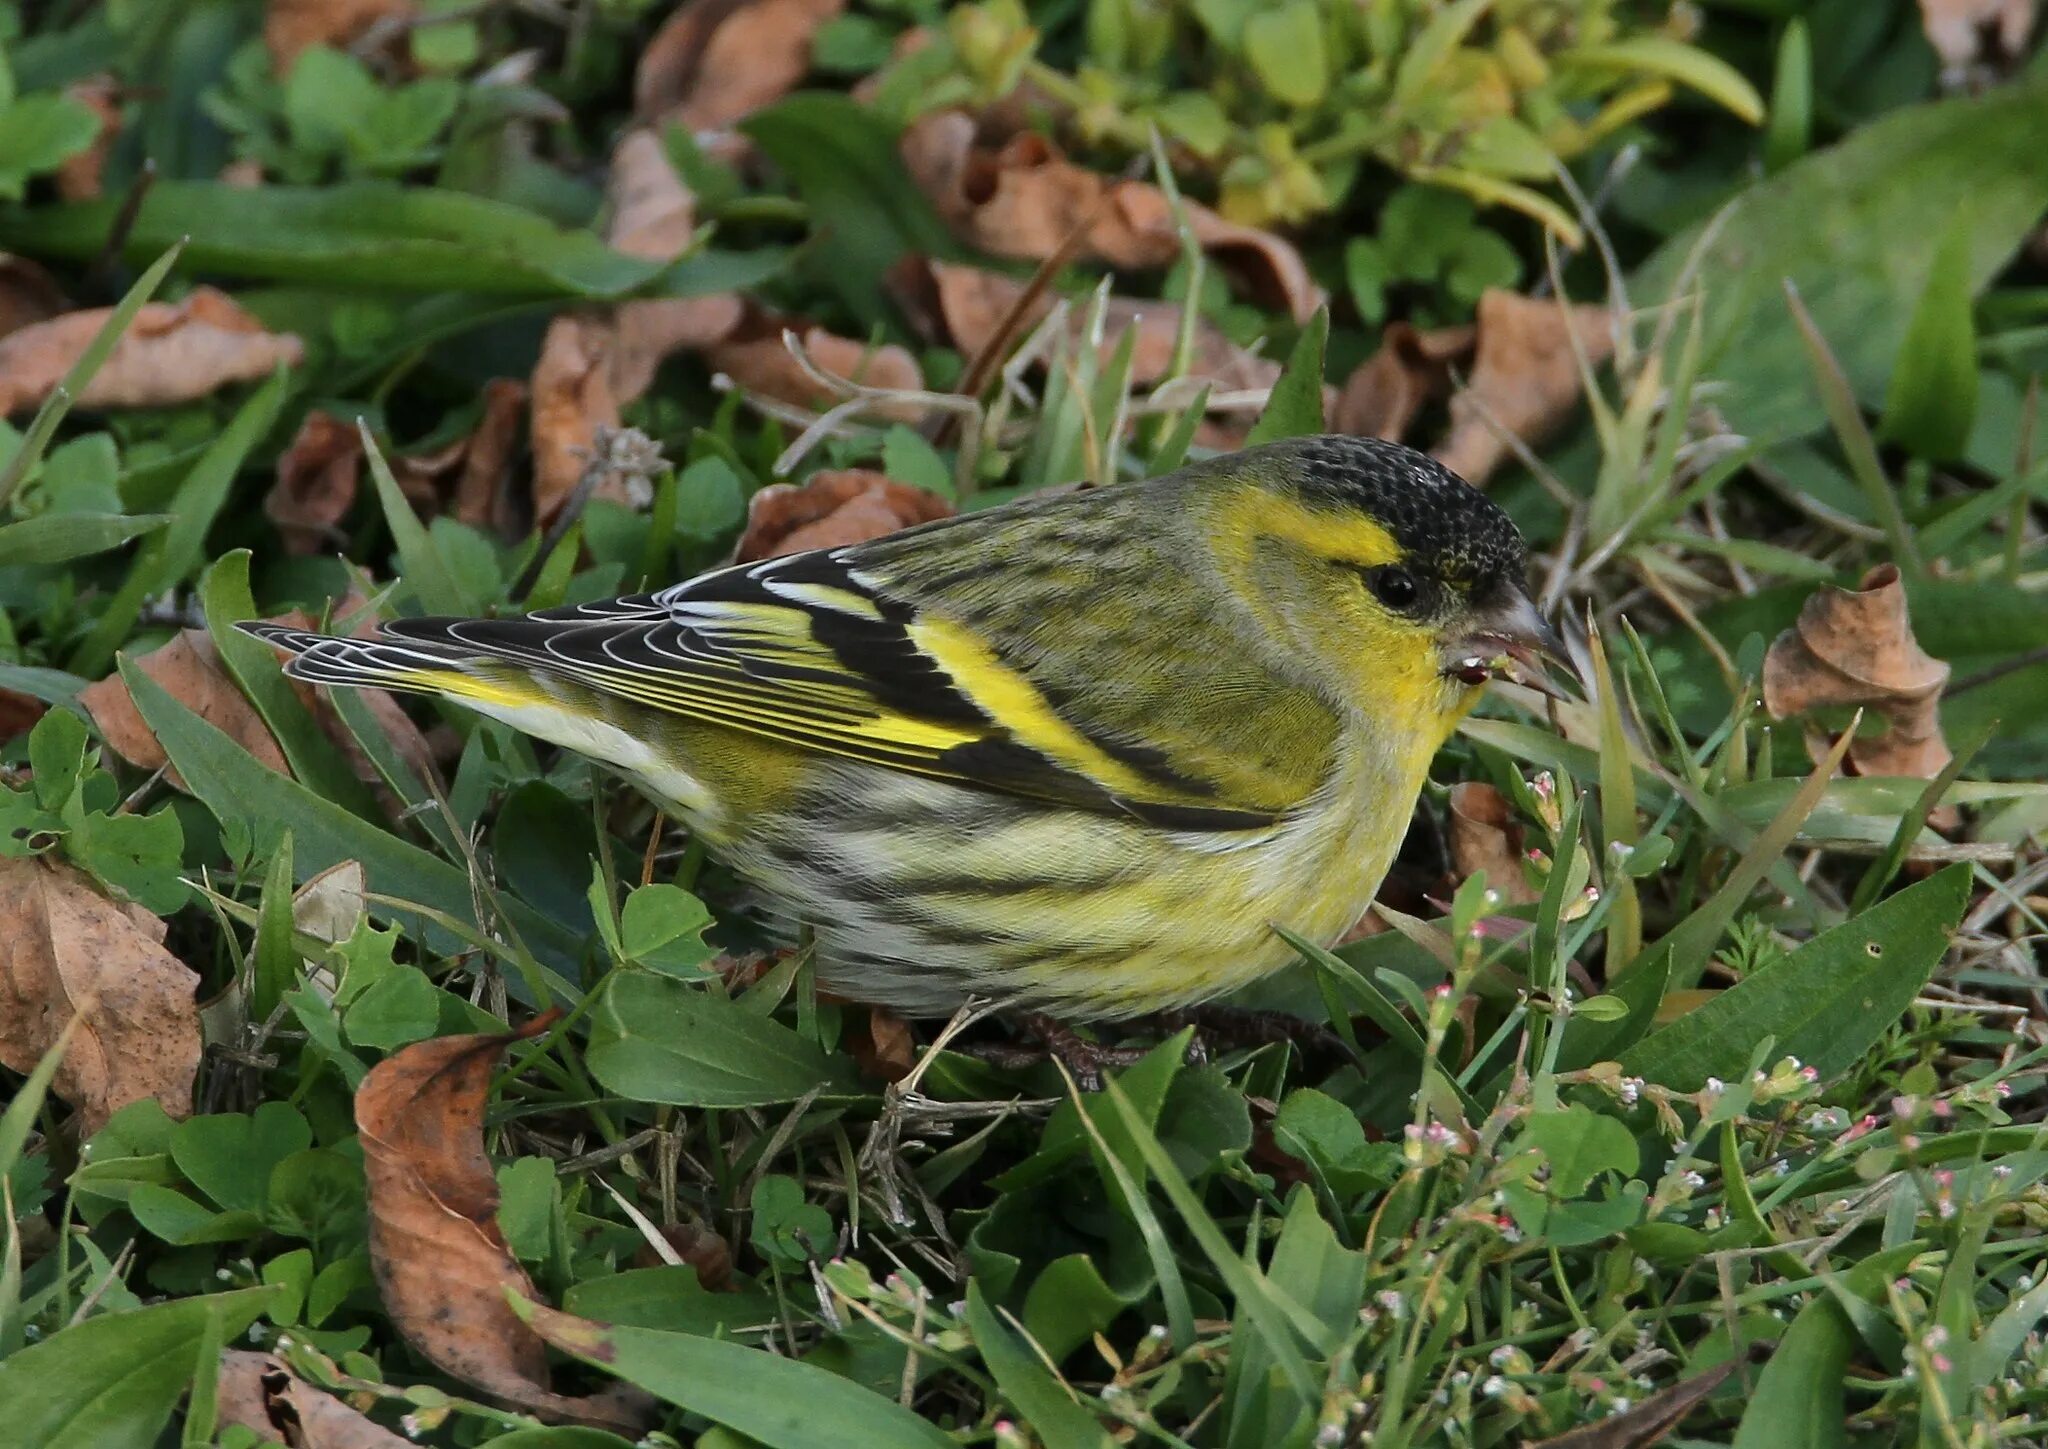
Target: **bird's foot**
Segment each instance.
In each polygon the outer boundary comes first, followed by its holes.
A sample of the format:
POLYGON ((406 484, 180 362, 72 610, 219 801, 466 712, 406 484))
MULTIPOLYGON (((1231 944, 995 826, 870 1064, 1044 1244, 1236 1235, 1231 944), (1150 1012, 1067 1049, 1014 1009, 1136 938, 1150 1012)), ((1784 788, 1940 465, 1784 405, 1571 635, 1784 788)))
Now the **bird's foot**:
POLYGON ((1010 1019, 1031 1041, 964 1044, 957 1049, 998 1067, 1011 1070, 1022 1069, 1050 1059, 1063 1065, 1082 1091, 1101 1091, 1105 1070, 1126 1068, 1144 1057, 1146 1047, 1112 1047, 1090 1040, 1051 1016, 1035 1012, 1018 1012, 1010 1019))
POLYGON ((1257 1010, 1211 1004, 1165 1011, 1146 1018, 1167 1033, 1192 1026, 1197 1044, 1205 1041, 1227 1048, 1245 1048, 1288 1042, 1306 1055, 1358 1064, 1358 1055, 1344 1039, 1327 1026, 1285 1012, 1257 1010))

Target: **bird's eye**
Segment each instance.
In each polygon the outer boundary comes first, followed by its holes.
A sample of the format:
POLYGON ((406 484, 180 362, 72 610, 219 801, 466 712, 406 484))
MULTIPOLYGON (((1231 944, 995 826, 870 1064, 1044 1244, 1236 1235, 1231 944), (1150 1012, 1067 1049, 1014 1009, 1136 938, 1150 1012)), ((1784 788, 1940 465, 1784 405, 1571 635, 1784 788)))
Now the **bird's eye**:
POLYGON ((1379 601, 1396 612, 1406 612, 1414 608, 1419 600, 1421 591, 1413 575, 1404 568, 1394 565, 1388 565, 1365 570, 1364 577, 1367 586, 1379 601))

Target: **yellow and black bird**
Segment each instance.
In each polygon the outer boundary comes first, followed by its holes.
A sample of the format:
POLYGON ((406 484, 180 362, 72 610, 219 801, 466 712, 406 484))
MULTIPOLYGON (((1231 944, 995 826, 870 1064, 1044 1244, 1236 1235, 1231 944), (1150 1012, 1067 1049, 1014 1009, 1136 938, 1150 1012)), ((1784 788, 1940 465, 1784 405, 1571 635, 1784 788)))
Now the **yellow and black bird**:
POLYGON ((620 769, 669 806, 788 919, 814 928, 820 982, 841 995, 915 1014, 947 1012, 970 994, 1067 1017, 1118 1018, 1205 1002, 1286 964, 1293 954, 1271 927, 1332 941, 1361 915, 1398 848, 1431 759, 1495 672, 1563 649, 1525 591, 1524 540, 1495 503, 1420 453, 1367 438, 1316 437, 1253 448, 1146 481, 1026 500, 865 543, 726 568, 654 593, 503 619, 403 618, 369 641, 245 625, 289 653, 297 679, 438 695, 620 769))

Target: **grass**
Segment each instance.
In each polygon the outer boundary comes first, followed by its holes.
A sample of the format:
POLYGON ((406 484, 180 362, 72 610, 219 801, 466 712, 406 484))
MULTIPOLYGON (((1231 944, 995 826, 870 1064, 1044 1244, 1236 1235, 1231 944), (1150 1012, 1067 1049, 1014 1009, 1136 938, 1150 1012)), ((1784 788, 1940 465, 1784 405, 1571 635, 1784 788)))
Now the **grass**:
MULTIPOLYGON (((231 625, 294 604, 334 618, 592 599, 682 577, 726 555, 759 488, 822 467, 878 466, 975 506, 1083 478, 1111 487, 1202 453, 1193 319, 1289 360, 1253 436, 1320 429, 1324 397, 1382 336, 1348 297, 1343 246, 1408 179, 1368 168, 1295 235, 1334 306, 1304 327, 1233 297, 1190 237, 1171 271, 1114 286, 1195 299, 1166 380, 1136 386, 1132 347, 1105 346, 1099 270, 1064 260, 1032 280, 1055 304, 1005 366, 915 336, 882 281, 905 250, 953 245, 896 163, 889 122, 841 97, 806 96, 745 123, 773 164, 736 169, 671 136, 716 231, 669 269, 600 244, 596 190, 652 17, 605 5, 564 29, 539 7, 454 12, 415 69, 356 63, 387 125, 448 95, 486 115, 488 67, 534 45, 551 63, 524 103, 557 107, 484 165, 456 111, 370 157, 310 141, 265 77, 253 16, 38 20, 13 60, 24 95, 60 91, 62 46, 102 46, 120 73, 175 53, 200 71, 136 97, 101 201, 0 207, 0 239, 119 311, 210 279, 310 345, 303 367, 176 405, 93 412, 73 405, 107 356, 97 345, 23 430, 0 436, 0 687, 51 706, 5 741, 4 866, 36 853, 98 894, 143 902, 197 982, 207 1046, 184 1121, 147 1099, 84 1131, 72 1059, 14 1045, 0 1080, 0 1401, 34 1444, 256 1444, 235 1418, 232 1350, 260 1346, 315 1391, 427 1444, 576 1449, 613 1445, 1353 1446, 1732 1444, 1744 1448, 2031 1443, 2048 1394, 2041 833, 2048 820, 2048 626, 2035 435, 2045 290, 2021 239, 2046 208, 2024 135, 2038 61, 1981 100, 1943 99, 1908 5, 1887 24, 1796 3, 1796 26, 1714 5, 1695 43, 1773 98, 1762 133, 1715 109, 1672 106, 1580 154, 1554 198, 1588 242, 1569 252, 1513 211, 1470 220, 1556 292, 1615 301, 1615 363, 1577 369, 1586 405, 1489 485, 1533 542, 1532 579, 1583 653, 1586 701, 1502 689, 1443 750, 1384 899, 1389 930, 1302 959, 1241 1002, 1328 1025, 1357 1058, 1166 1038, 1091 1093, 1051 1064, 1002 1068, 958 1049, 987 1023, 893 1023, 818 992, 807 952, 766 952, 715 857, 620 781, 457 710, 418 709, 438 778, 360 700, 307 701, 231 625), (837 384, 831 420, 738 390, 685 354, 618 420, 660 451, 646 502, 593 498, 568 526, 463 523, 403 465, 467 433, 490 374, 527 374, 557 313, 735 286, 772 313, 915 349, 936 406, 921 429, 893 420, 915 394, 837 384), (1930 780, 1841 773, 1900 719, 1898 690, 1773 720, 1763 704, 1766 651, 1814 592, 1895 563, 1918 645, 1952 667, 1937 717, 1956 758, 1930 780), (527 1028, 389 1120, 448 1129, 416 1162, 459 1232, 405 1261, 447 1298, 383 1288, 370 1264, 407 1220, 357 1112, 426 1043, 527 1028), (319 555, 290 557, 261 505, 280 456, 313 406, 362 423, 363 485, 319 555), (136 664, 182 628, 200 628, 293 773, 265 769, 193 692, 136 664), (173 156, 128 230, 109 236, 144 146, 205 114, 221 157, 173 156), (167 767, 128 764, 81 688, 121 678, 167 767), (433 1345, 440 1308, 511 1368, 480 1376, 433 1345), (1453 810, 1454 785, 1497 790, 1508 825, 1473 837, 1453 810), (231 153, 293 182, 241 196, 209 179, 231 153), (1967 221, 1928 232, 1960 174, 1976 195, 1967 221)), ((1437 278, 1385 292, 1393 314, 1463 321, 1475 299, 1437 278)), ((1034 67, 1077 68, 1085 37, 1047 6, 1034 67)), ((818 54, 894 37, 906 7, 872 5, 818 54)), ((21 945, 0 979, 28 999, 21 945)))

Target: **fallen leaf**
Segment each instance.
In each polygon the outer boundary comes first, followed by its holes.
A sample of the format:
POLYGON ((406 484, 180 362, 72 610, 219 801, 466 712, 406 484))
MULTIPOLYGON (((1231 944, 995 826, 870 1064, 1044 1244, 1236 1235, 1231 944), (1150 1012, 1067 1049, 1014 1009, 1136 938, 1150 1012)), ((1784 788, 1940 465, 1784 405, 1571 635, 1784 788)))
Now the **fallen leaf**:
POLYGON ((76 1014, 82 1018, 53 1080, 53 1092, 79 1110, 81 1136, 97 1131, 116 1109, 152 1097, 175 1119, 188 1115, 202 1047, 200 1015, 195 996, 200 977, 163 947, 165 923, 139 906, 115 904, 75 867, 41 857, 0 858, 0 970, 0 1063, 19 1074, 29 1072, 76 1014))
MULTIPOLYGON (((929 112, 906 128, 899 147, 911 176, 957 236, 990 255, 1041 261, 1056 254, 1077 228, 1084 233, 1080 255, 1122 269, 1162 268, 1178 260, 1182 246, 1166 193, 1150 183, 1104 176, 1068 160, 1055 144, 1040 133, 1025 130, 994 146, 979 143, 977 119, 960 110, 929 112)), ((1324 299, 1295 247, 1275 234, 1231 222, 1198 202, 1183 202, 1192 236, 1242 291, 1259 303, 1305 323, 1324 299)))
POLYGON ((431 513, 445 513, 470 526, 486 531, 510 529, 505 483, 517 449, 521 422, 529 397, 528 383, 515 379, 498 378, 486 383, 479 417, 471 432, 428 452, 397 456, 391 460, 394 476, 415 507, 431 513))
POLYGON ((0 743, 4 743, 27 733, 49 708, 46 702, 34 696, 0 687, 0 743))
POLYGON ((951 516, 955 511, 948 501, 920 488, 897 482, 874 469, 820 470, 802 485, 778 484, 761 489, 750 499, 746 526, 736 550, 735 562, 747 562, 811 549, 844 546, 888 535, 910 526, 951 516))
POLYGON ((410 1441, 378 1425, 330 1393, 298 1379, 281 1360, 269 1354, 229 1348, 222 1353, 217 1392, 217 1410, 219 1427, 241 1426, 261 1436, 265 1443, 284 1443, 295 1449, 412 1449, 410 1441))
POLYGON ((883 1008, 870 1007, 864 1021, 849 1034, 847 1048, 862 1074, 871 1079, 894 1083, 909 1076, 916 1063, 915 1043, 908 1021, 883 1008))
MULTIPOLYGON (((942 333, 935 340, 948 341, 965 355, 973 355, 985 347, 1006 315, 1026 292, 1027 283, 1002 273, 957 264, 928 262, 942 333)), ((1182 308, 1171 302, 1112 297, 1105 306, 1105 325, 1099 354, 1105 361, 1113 355, 1127 329, 1137 328, 1132 357, 1132 381, 1143 386, 1158 382, 1169 374, 1182 320, 1182 308)), ((1255 355, 1232 342, 1205 319, 1196 326, 1189 375, 1210 382, 1216 391, 1270 388, 1282 371, 1280 363, 1255 355)), ((1024 332, 1041 322, 1058 299, 1044 295, 1028 310, 1024 332)), ((1068 331, 1078 341, 1086 326, 1085 307, 1069 307, 1068 331)))
POLYGON ((293 894, 292 917, 294 929, 330 943, 345 941, 351 937, 367 913, 367 875, 361 861, 347 860, 327 868, 306 880, 293 894))
MULTIPOLYGON (((75 402, 83 408, 148 407, 190 402, 229 384, 263 378, 280 363, 295 367, 303 358, 303 345, 298 336, 266 332, 258 320, 221 292, 202 285, 181 302, 146 304, 75 402)), ((94 307, 23 327, 0 340, 0 414, 10 414, 39 406, 88 347, 114 309, 94 307)))
MULTIPOLYGON (((737 1291, 733 1281, 733 1264, 730 1246, 723 1236, 705 1226, 684 1222, 676 1222, 658 1227, 660 1235, 681 1262, 694 1270, 699 1285, 708 1291, 719 1292, 737 1291)), ((660 1266, 667 1261, 648 1243, 635 1250, 633 1266, 645 1268, 660 1266)))
POLYGON ((1451 424, 1431 453, 1450 470, 1476 485, 1484 482, 1511 453, 1496 427, 1531 445, 1540 442, 1571 414, 1581 398, 1581 372, 1574 334, 1589 366, 1598 366, 1612 354, 1611 314, 1601 306, 1571 305, 1492 288, 1482 295, 1474 324, 1424 331, 1398 321, 1385 330, 1379 350, 1351 374, 1335 403, 1331 421, 1339 432, 1403 441, 1428 403, 1449 396, 1451 424), (1453 394, 1453 372, 1467 369, 1466 386, 1453 394))
MULTIPOLYGON (((614 251, 670 262, 687 252, 695 233, 694 199, 653 130, 637 130, 624 137, 614 152, 607 185, 611 216, 606 236, 614 251)), ((622 304, 614 312, 615 343, 609 359, 611 391, 621 406, 644 395, 662 361, 677 351, 703 347, 729 336, 741 323, 744 305, 736 295, 724 294, 693 298, 636 300, 622 304)))
MULTIPOLYGON (((706 349, 707 362, 746 392, 804 408, 824 409, 845 399, 812 377, 791 353, 783 338, 785 330, 796 332, 799 344, 819 371, 875 389, 919 392, 925 383, 917 360, 903 347, 892 344, 876 346, 835 335, 823 329, 757 312, 732 336, 706 349)), ((913 422, 922 417, 923 408, 908 400, 882 402, 871 410, 874 417, 913 422)))
MULTIPOLYGON (((290 774, 284 755, 259 713, 222 667, 210 636, 204 629, 186 628, 163 645, 133 661, 140 670, 198 716, 232 738, 267 768, 282 774, 290 774)), ((87 709, 109 747, 124 760, 140 769, 153 771, 168 766, 168 756, 137 708, 118 672, 84 687, 78 694, 79 703, 87 709)), ((172 767, 165 776, 175 788, 185 789, 183 778, 172 767)))
POLYGON ((278 459, 275 482, 263 501, 264 512, 279 528, 287 551, 298 556, 325 552, 345 541, 338 527, 357 497, 364 452, 361 434, 354 422, 317 408, 307 414, 295 438, 278 459))
POLYGON ((267 0, 263 24, 263 38, 278 76, 286 75, 301 52, 314 46, 324 45, 341 48, 360 38, 371 26, 381 20, 408 17, 416 12, 415 0, 267 0))
POLYGON ((0 252, 0 339, 31 325, 44 322, 61 314, 69 304, 56 281, 38 262, 0 252))
POLYGON ((1451 395, 1453 366, 1470 361, 1477 331, 1470 325, 1423 331, 1402 320, 1385 327, 1378 350, 1348 378, 1330 418, 1337 431, 1396 442, 1405 438, 1426 405, 1451 395))
POLYGON ((1497 891, 1506 902, 1525 904, 1539 899, 1539 893, 1528 884, 1522 866, 1522 831, 1505 796, 1493 784, 1469 780, 1453 786, 1449 794, 1448 841, 1453 869, 1460 883, 1483 870, 1489 890, 1497 891))
POLYGON ((1685 1417, 1745 1364, 1740 1356, 1669 1387, 1595 1423, 1527 1444, 1527 1449, 1646 1449, 1663 1442, 1685 1417))
POLYGON ((1497 429, 1534 446, 1570 416, 1582 394, 1579 352, 1588 366, 1598 366, 1613 353, 1612 317, 1607 308, 1525 297, 1505 290, 1491 289, 1482 294, 1476 317, 1476 356, 1465 387, 1450 399, 1451 428, 1431 453, 1447 469, 1474 483, 1489 477, 1511 451, 1497 429))
POLYGON ((1766 653, 1762 684, 1766 710, 1779 720, 1823 708, 1867 708, 1890 726, 1883 734, 1855 740, 1848 750, 1848 765, 1859 775, 1933 778, 1952 758, 1939 725, 1939 703, 1951 667, 1925 654, 1912 633, 1904 587, 1895 566, 1885 564, 1869 572, 1854 591, 1825 586, 1809 597, 1794 627, 1780 634, 1766 653))
POLYGON ((355 1094, 355 1116, 365 1157, 371 1265, 388 1314, 411 1345, 437 1368, 499 1400, 550 1418, 593 1424, 635 1434, 647 1424, 636 1393, 617 1390, 586 1398, 560 1396, 550 1389, 545 1343, 510 1307, 507 1291, 529 1300, 538 1298, 534 1283, 512 1255, 496 1219, 500 1192, 482 1140, 485 1103, 504 1046, 545 1032, 559 1014, 551 1011, 512 1033, 442 1037, 408 1045, 370 1070, 355 1094))
POLYGON ((2000 70, 2008 67, 2023 55, 2035 21, 2036 0, 1919 0, 1924 32, 1950 76, 1964 75, 1982 63, 2000 70))
POLYGON ((795 89, 810 68, 812 43, 818 29, 844 9, 844 0, 686 0, 652 36, 640 54, 634 85, 636 115, 653 124, 677 123, 694 132, 722 129, 795 89))
POLYGON ((598 429, 616 429, 620 423, 619 404, 611 387, 609 358, 617 340, 609 321, 591 314, 568 314, 556 317, 549 325, 531 380, 530 444, 533 455, 533 511, 537 524, 551 520, 576 487, 588 462, 598 429))
MULTIPOLYGON (((533 408, 530 431, 535 463, 534 502, 536 520, 550 521, 581 479, 599 430, 619 428, 621 409, 646 393, 664 359, 679 351, 705 348, 730 336, 741 324, 745 308, 738 296, 723 294, 689 299, 648 299, 556 317, 548 330, 531 381, 533 408)), ((630 131, 614 150, 608 181, 608 244, 626 254, 666 261, 682 256, 694 239, 694 201, 653 129, 630 131)), ((625 502, 621 480, 608 476, 596 495, 625 502)))
POLYGON ((73 82, 64 88, 64 94, 90 109, 100 122, 100 130, 89 148, 61 162, 55 174, 56 189, 61 198, 68 201, 92 200, 102 196, 105 164, 122 127, 122 87, 111 74, 100 74, 73 82))

